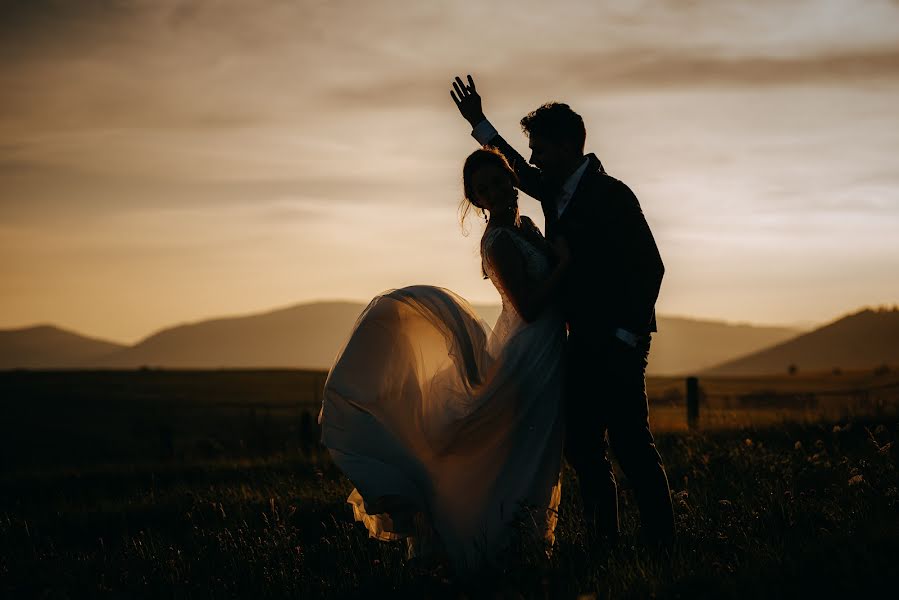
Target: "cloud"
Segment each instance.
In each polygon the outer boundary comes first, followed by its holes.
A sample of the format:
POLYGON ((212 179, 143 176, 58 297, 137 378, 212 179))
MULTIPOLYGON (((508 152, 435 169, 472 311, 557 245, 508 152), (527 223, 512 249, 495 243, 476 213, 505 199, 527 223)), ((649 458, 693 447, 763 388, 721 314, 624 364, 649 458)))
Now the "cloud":
MULTIPOLYGON (((690 52, 672 53, 650 48, 596 53, 559 53, 549 56, 532 57, 526 63, 508 62, 485 72, 473 72, 477 79, 502 99, 521 96, 538 89, 565 96, 698 88, 752 88, 821 85, 856 85, 867 82, 886 81, 899 84, 899 44, 894 48, 809 56, 757 56, 727 57, 697 54, 690 52)), ((353 82, 325 91, 327 98, 338 106, 356 109, 367 109, 434 106, 448 101, 451 80, 457 73, 447 71, 436 76, 429 71, 353 82)))
POLYGON ((472 68, 514 93, 540 86, 605 93, 621 90, 700 86, 793 85, 797 83, 848 82, 882 78, 898 79, 899 31, 888 23, 899 21, 895 3, 869 2, 863 9, 845 1, 752 5, 741 2, 645 2, 626 7, 615 3, 564 2, 553 8, 538 2, 505 2, 482 5, 473 2, 423 3, 410 0, 372 3, 342 2, 155 2, 35 0, 8 3, 0 29, 0 47, 7 58, 0 74, 5 93, 0 105, 8 119, 29 120, 35 127, 105 123, 112 127, 199 128, 249 127, 263 123, 308 122, 322 109, 375 110, 381 107, 435 106, 444 101, 446 80, 460 68, 472 68))
POLYGON ((687 53, 676 55, 650 50, 644 52, 602 56, 573 57, 555 62, 555 68, 571 75, 580 75, 600 86, 649 88, 699 85, 710 86, 746 86, 801 85, 813 83, 849 83, 861 80, 886 78, 899 81, 899 44, 894 48, 837 54, 786 57, 770 56, 720 57, 687 53))

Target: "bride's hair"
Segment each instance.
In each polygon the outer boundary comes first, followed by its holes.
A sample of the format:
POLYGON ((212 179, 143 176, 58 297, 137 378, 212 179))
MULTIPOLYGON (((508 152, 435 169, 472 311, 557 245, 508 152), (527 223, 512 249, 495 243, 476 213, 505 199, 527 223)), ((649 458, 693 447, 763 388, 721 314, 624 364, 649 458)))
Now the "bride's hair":
POLYGON ((474 151, 467 158, 463 167, 463 189, 464 197, 459 207, 460 219, 464 235, 469 235, 465 227, 465 221, 473 206, 476 214, 482 217, 486 216, 486 211, 476 203, 474 191, 472 187, 472 180, 474 173, 484 166, 493 165, 498 167, 507 172, 512 180, 513 184, 517 187, 518 179, 515 173, 504 156, 494 147, 487 146, 474 151))

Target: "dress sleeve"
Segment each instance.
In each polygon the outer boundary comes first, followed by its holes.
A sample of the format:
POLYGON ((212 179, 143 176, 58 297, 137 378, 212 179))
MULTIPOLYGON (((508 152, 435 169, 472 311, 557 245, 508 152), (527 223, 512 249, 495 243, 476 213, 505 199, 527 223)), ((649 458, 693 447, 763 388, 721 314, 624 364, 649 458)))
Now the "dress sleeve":
MULTIPOLYGON (((493 245, 501 234, 505 231, 499 227, 486 231, 481 242, 481 257, 483 270, 491 279, 495 279, 491 268, 490 259, 490 252, 493 245)), ((508 231, 504 233, 508 235, 508 231)))
MULTIPOLYGON (((496 262, 497 254, 500 246, 505 248, 514 247, 517 251, 520 247, 516 241, 515 236, 512 232, 505 228, 500 227, 487 232, 484 237, 482 243, 482 265, 484 272, 502 294, 508 291, 504 281, 496 267, 496 262)), ((515 253, 520 254, 520 251, 515 253)))

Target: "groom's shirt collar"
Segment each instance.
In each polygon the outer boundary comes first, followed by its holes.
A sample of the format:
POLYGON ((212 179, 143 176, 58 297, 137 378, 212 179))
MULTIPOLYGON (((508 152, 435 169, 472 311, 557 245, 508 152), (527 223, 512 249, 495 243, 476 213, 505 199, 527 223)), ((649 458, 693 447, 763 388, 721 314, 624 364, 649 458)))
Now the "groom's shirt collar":
POLYGON ((585 156, 582 163, 564 182, 556 199, 557 216, 561 217, 571 200, 581 180, 589 165, 590 161, 589 157, 585 156))

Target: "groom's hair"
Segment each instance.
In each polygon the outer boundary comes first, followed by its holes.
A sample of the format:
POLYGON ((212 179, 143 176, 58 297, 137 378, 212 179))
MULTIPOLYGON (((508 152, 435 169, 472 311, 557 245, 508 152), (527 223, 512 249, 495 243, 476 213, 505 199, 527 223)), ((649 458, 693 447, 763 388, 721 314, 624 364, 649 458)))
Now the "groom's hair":
POLYGON ((574 145, 582 154, 584 149, 586 134, 585 126, 582 117, 571 109, 569 105, 563 103, 551 102, 545 104, 523 117, 520 123, 523 131, 528 137, 534 135, 557 142, 574 145))

